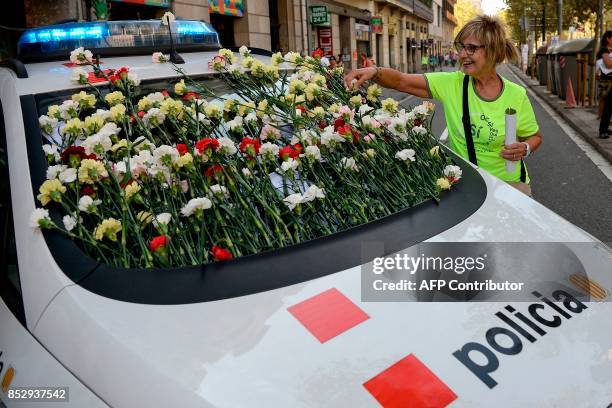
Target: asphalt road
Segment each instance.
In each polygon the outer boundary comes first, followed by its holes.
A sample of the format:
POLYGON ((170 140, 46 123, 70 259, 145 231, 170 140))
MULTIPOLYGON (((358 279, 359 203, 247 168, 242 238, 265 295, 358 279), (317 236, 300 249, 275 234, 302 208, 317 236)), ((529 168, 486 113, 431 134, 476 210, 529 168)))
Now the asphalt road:
MULTIPOLYGON (((576 143, 565 132, 559 124, 560 118, 551 116, 539 103, 530 96, 543 138, 543 143, 537 153, 526 160, 531 180, 533 198, 550 209, 609 245, 612 243, 612 183, 576 143)), ((437 102, 433 124, 434 135, 440 135, 446 127, 442 103, 437 102)), ((385 94, 399 101, 405 106, 412 106, 421 103, 421 99, 395 91, 385 91, 385 94)), ((506 66, 500 66, 498 71, 501 75, 514 82, 519 81, 506 66)))

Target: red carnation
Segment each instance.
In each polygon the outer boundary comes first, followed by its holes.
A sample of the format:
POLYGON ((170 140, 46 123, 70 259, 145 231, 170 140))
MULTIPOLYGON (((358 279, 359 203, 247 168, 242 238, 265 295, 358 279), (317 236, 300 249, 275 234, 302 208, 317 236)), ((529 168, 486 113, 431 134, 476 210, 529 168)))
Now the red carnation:
POLYGON ((345 122, 343 118, 339 118, 334 121, 334 130, 339 131, 337 130, 345 125, 345 122))
POLYGON ((149 244, 149 249, 153 252, 155 252, 167 246, 169 239, 170 238, 165 235, 162 235, 152 238, 149 244))
POLYGON ((260 143, 258 139, 254 139, 246 137, 242 139, 242 140, 239 147, 241 152, 245 153, 250 156, 252 157, 258 154, 259 152, 260 147, 260 143))
POLYGON ((359 132, 355 129, 354 128, 352 132, 353 138, 353 144, 357 144, 359 141, 359 136, 360 138, 359 132))
POLYGON ((186 92, 188 93, 184 94, 183 99, 186 101, 191 101, 192 99, 196 100, 200 98, 200 96, 198 93, 194 92, 186 92))
POLYGON ((94 189, 90 186, 84 186, 81 190, 81 196, 87 195, 91 197, 95 197, 96 193, 94 189))
POLYGON ((233 256, 229 250, 222 248, 218 246, 213 246, 211 250, 211 253, 215 261, 225 261, 233 259, 233 256))
POLYGON ((72 157, 76 157, 79 161, 87 157, 84 147, 80 146, 70 146, 61 153, 60 158, 63 164, 69 164, 72 157))
POLYGON ((312 52, 311 56, 314 58, 320 58, 324 56, 324 51, 321 49, 319 48, 312 52))
POLYGON ((298 105, 297 104, 296 109, 301 110, 299 111, 303 114, 307 113, 307 109, 302 105, 298 105))
POLYGON ((187 152, 188 154, 188 148, 186 144, 180 143, 176 145, 176 147, 179 152, 181 156, 186 154, 187 152))
POLYGON ((352 134, 352 129, 350 125, 348 124, 344 124, 336 129, 338 133, 344 136, 351 134, 352 134))
POLYGON ((205 172, 204 175, 207 177, 216 177, 218 173, 219 174, 222 174, 223 172, 223 166, 219 165, 213 165, 209 167, 208 167, 205 172))
POLYGON ((414 120, 414 124, 415 126, 419 126, 423 123, 422 120, 418 119, 417 119, 414 120))
POLYGON ((211 149, 213 151, 217 150, 218 146, 219 148, 219 143, 217 139, 213 138, 203 138, 196 142, 195 146, 199 153, 201 154, 207 150, 207 149, 211 149))
POLYGON ((319 128, 321 129, 325 129, 327 126, 328 125, 326 121, 322 120, 321 120, 318 125, 319 128))
POLYGON ((145 116, 146 112, 144 111, 139 111, 137 114, 140 119, 141 117, 141 119, 145 116))
POLYGON ((164 97, 168 97, 169 95, 168 91, 165 89, 161 91, 161 92, 164 97))
POLYGON ((285 160, 288 158, 296 159, 301 153, 303 149, 301 145, 298 143, 299 144, 285 146, 279 150, 279 157, 285 160))

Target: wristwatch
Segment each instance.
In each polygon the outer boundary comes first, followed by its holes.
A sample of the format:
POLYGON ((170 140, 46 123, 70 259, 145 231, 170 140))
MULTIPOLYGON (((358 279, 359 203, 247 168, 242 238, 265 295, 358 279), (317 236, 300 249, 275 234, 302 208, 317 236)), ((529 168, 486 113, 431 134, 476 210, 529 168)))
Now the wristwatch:
POLYGON ((524 154, 523 158, 527 158, 531 153, 531 149, 529 144, 526 142, 520 142, 525 145, 526 149, 525 156, 524 154))

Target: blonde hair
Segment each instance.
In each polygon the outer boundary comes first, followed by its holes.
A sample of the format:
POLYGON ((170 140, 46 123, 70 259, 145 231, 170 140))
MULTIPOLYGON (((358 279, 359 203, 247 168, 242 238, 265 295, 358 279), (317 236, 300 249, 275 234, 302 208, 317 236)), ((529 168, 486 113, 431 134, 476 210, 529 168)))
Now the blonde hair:
POLYGON ((505 27, 498 17, 484 15, 480 15, 473 18, 464 25, 455 37, 455 42, 461 42, 468 37, 473 35, 481 41, 488 59, 493 67, 505 61, 515 61, 518 57, 518 53, 516 48, 512 42, 507 38, 505 27))

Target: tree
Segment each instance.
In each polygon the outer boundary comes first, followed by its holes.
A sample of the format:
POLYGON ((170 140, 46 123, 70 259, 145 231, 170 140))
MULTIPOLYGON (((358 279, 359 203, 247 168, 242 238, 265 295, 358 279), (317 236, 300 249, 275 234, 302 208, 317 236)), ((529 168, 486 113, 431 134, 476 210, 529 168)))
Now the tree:
POLYGON ((474 4, 473 0, 458 0, 454 7, 454 11, 457 21, 457 25, 453 34, 456 35, 463 26, 471 19, 477 15, 482 13, 482 9, 474 4))

